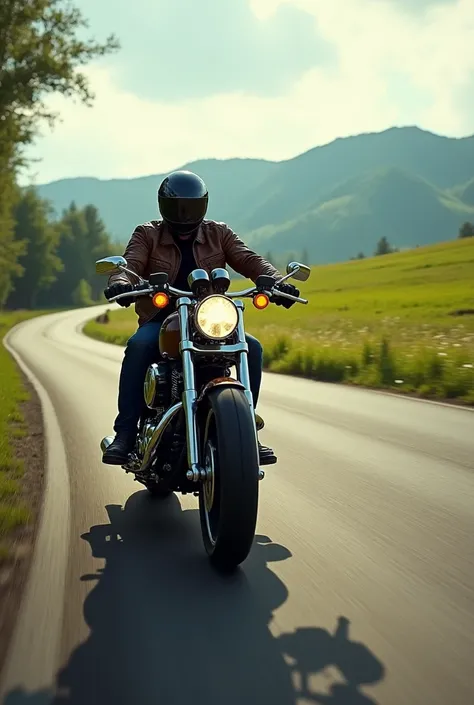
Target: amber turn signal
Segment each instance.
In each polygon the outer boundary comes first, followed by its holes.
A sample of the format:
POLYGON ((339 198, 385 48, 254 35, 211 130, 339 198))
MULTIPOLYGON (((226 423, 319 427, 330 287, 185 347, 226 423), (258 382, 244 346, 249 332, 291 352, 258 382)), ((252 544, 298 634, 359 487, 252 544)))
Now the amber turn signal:
POLYGON ((165 308, 169 303, 169 298, 167 294, 163 292, 158 292, 153 296, 152 300, 153 304, 156 308, 161 309, 165 308))
POLYGON ((254 296, 253 300, 253 304, 257 309, 262 310, 266 308, 269 304, 269 298, 266 294, 262 293, 259 293, 254 296))

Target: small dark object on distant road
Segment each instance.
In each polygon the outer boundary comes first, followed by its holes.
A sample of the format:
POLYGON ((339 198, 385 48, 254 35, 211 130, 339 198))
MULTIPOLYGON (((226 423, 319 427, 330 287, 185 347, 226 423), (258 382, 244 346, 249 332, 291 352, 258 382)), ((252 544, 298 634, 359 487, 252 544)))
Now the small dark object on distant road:
POLYGON ((106 312, 97 316, 95 320, 97 323, 108 324, 110 321, 109 314, 109 310, 106 311, 106 312))

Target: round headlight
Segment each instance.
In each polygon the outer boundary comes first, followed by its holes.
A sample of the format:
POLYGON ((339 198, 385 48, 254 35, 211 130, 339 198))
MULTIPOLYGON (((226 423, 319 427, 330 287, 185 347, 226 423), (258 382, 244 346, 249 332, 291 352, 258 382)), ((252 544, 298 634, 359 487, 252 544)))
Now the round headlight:
POLYGON ((231 335, 235 330, 238 324, 238 311, 236 306, 229 298, 219 295, 211 295, 205 299, 198 305, 195 315, 195 322, 198 329, 201 334, 209 338, 217 340, 221 340, 231 335))

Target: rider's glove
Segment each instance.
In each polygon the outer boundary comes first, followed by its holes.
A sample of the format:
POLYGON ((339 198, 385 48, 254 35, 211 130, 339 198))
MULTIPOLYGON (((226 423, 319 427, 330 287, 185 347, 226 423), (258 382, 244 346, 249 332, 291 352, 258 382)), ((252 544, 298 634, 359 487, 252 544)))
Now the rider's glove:
MULTIPOLYGON (((291 284, 283 283, 275 286, 275 293, 279 291, 288 294, 292 296, 299 297, 300 293, 299 289, 291 284)), ((285 307, 287 309, 291 308, 296 302, 290 300, 283 297, 279 297, 277 294, 274 298, 274 302, 276 305, 285 307)))
MULTIPOLYGON (((107 287, 104 291, 104 295, 108 300, 120 294, 132 291, 133 289, 132 285, 129 283, 118 282, 107 287)), ((125 297, 116 301, 120 306, 125 307, 129 307, 134 301, 134 297, 125 297)))

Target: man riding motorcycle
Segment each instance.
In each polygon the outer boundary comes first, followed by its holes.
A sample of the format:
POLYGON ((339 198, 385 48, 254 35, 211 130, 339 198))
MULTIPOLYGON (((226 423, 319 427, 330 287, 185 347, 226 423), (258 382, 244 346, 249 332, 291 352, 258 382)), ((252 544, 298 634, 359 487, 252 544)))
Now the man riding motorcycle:
MULTIPOLYGON (((214 269, 228 265, 241 275, 254 281, 261 275, 281 276, 271 264, 247 247, 244 243, 226 224, 204 219, 208 208, 208 192, 204 181, 197 175, 188 171, 175 171, 165 178, 158 189, 158 205, 162 220, 149 222, 136 227, 128 243, 124 255, 131 270, 147 280, 152 272, 166 272, 171 285, 181 290, 188 290, 187 277, 195 268, 203 268, 209 273, 214 269)), ((127 342, 119 381, 118 414, 114 423, 115 438, 103 455, 103 463, 124 465, 134 447, 138 424, 143 404, 143 384, 148 367, 156 360, 160 327, 171 311, 171 305, 157 312, 149 297, 139 297, 134 304, 138 317, 138 329, 127 342)), ((254 407, 256 407, 261 383, 263 360, 262 346, 256 338, 247 334, 249 375, 254 407)), ((132 290, 132 283, 125 272, 111 274, 104 294, 107 299, 132 290)), ((265 465, 277 462, 273 450, 259 443, 260 464, 265 465)), ((299 289, 285 282, 278 287, 281 291, 299 297, 299 289)), ((278 297, 274 302, 289 309, 295 302, 278 297)), ((123 298, 117 302, 127 308, 135 299, 123 298)))

